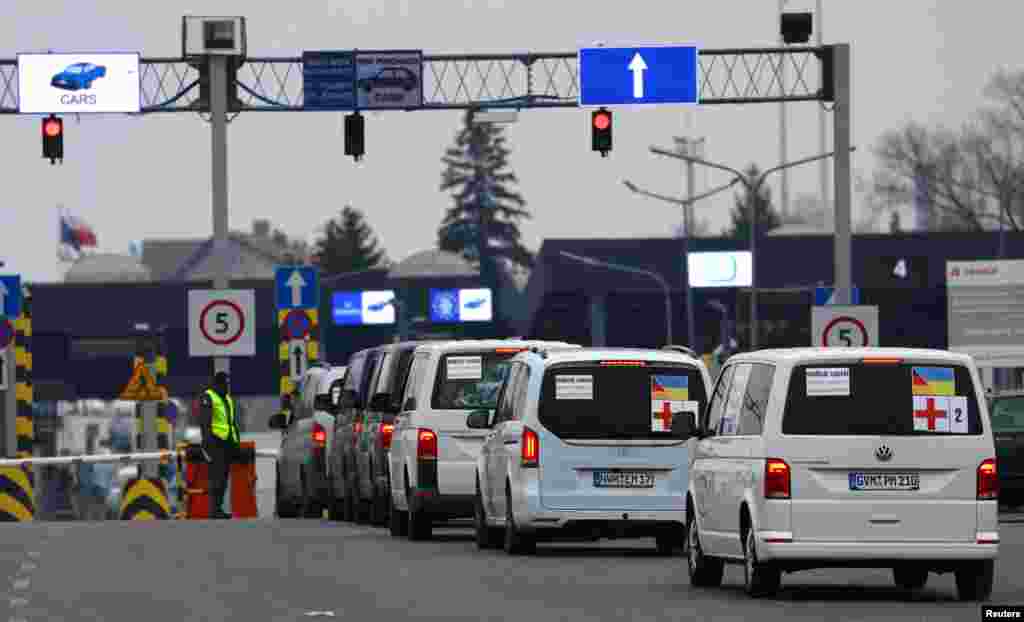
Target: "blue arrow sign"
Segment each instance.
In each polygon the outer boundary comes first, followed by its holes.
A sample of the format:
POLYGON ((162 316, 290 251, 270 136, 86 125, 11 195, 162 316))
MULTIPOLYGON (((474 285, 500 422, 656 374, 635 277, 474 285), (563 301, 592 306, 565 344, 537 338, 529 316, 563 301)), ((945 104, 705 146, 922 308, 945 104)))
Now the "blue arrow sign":
MULTIPOLYGON (((835 287, 815 287, 815 299, 814 304, 817 306, 830 305, 835 304, 835 287)), ((851 299, 850 304, 855 305, 860 304, 859 288, 853 287, 851 291, 851 299)))
POLYGON ((22 296, 20 275, 0 275, 0 317, 17 318, 21 312, 21 304, 22 296))
POLYGON ((594 106, 654 104, 697 104, 699 99, 698 49, 693 46, 675 46, 671 47, 599 48, 581 48, 578 56, 580 89, 579 106, 594 106))
POLYGON ((310 309, 317 308, 319 301, 319 290, 318 273, 316 268, 307 266, 277 266, 275 270, 275 292, 276 308, 281 309, 310 309))

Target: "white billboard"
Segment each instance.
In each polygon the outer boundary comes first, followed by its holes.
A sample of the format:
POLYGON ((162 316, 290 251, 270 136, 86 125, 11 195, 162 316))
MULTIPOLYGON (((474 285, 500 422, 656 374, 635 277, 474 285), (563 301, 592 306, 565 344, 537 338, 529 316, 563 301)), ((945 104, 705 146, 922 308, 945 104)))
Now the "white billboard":
POLYGON ((688 253, 688 279, 690 287, 749 287, 752 283, 752 254, 748 251, 722 251, 718 252, 702 252, 688 253))
POLYGON ((396 297, 393 291, 388 290, 386 291, 362 291, 362 320, 363 324, 394 324, 396 319, 395 308, 392 304, 396 297))
POLYGON ((140 57, 138 53, 83 53, 79 54, 18 54, 19 113, 138 113, 141 109, 140 57))

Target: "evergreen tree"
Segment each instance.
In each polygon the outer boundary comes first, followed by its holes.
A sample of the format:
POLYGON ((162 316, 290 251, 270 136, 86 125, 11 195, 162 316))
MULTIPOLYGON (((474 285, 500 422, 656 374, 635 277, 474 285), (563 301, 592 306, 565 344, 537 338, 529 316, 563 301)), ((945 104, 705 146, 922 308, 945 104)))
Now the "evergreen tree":
POLYGON ((341 211, 339 218, 328 221, 324 228, 324 235, 316 241, 314 260, 326 274, 335 274, 363 270, 376 267, 386 260, 384 251, 378 247, 377 239, 361 211, 346 205, 341 211))
MULTIPOLYGON (((746 185, 742 194, 735 197, 736 204, 731 213, 732 225, 725 235, 743 240, 749 240, 751 227, 751 205, 755 206, 757 217, 757 228, 759 236, 781 225, 781 219, 778 213, 772 205, 770 189, 762 183, 758 191, 758 196, 754 198, 746 185)), ((748 183, 752 186, 760 176, 761 172, 756 164, 751 164, 744 172, 748 183)))
POLYGON ((532 268, 534 256, 522 243, 519 222, 531 216, 525 208, 526 202, 521 195, 509 187, 519 182, 516 176, 509 168, 508 157, 510 153, 503 127, 493 124, 474 124, 473 111, 468 110, 454 145, 447 149, 442 161, 446 167, 443 172, 440 190, 451 192, 454 204, 447 212, 438 231, 439 249, 458 253, 480 266, 482 279, 496 291, 497 266, 504 262, 532 268))

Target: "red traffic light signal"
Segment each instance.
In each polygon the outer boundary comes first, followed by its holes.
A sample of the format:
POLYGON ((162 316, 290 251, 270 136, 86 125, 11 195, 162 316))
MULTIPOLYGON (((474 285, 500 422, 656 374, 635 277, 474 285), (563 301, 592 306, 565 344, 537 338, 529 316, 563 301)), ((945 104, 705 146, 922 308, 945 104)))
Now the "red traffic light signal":
POLYGON ((50 160, 52 165, 58 161, 63 159, 63 120, 53 115, 51 115, 43 120, 42 127, 43 157, 50 160))
POLYGON ((592 112, 592 150, 600 152, 603 158, 612 150, 612 112, 604 108, 592 112))

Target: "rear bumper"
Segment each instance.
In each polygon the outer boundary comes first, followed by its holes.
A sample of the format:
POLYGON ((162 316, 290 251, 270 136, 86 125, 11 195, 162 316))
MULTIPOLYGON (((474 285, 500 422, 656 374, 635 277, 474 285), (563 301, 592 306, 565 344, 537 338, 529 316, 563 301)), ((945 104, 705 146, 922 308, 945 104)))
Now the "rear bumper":
POLYGON ((618 534, 622 537, 627 537, 632 534, 640 534, 636 537, 676 525, 681 528, 685 525, 685 511, 669 510, 645 511, 603 511, 581 510, 544 510, 525 514, 521 518, 516 516, 517 525, 524 530, 542 531, 555 530, 584 534, 597 532, 618 534))
POLYGON ((879 567, 888 566, 892 560, 930 560, 941 561, 994 559, 998 557, 999 544, 924 542, 867 542, 849 541, 845 542, 823 541, 764 542, 766 536, 763 531, 759 535, 758 552, 760 559, 790 562, 816 562, 809 567, 848 566, 858 566, 862 562, 872 562, 879 567))
POLYGON ((447 519, 470 518, 474 515, 475 501, 475 495, 442 495, 432 491, 417 490, 413 492, 414 498, 410 501, 417 509, 438 519, 447 519))

